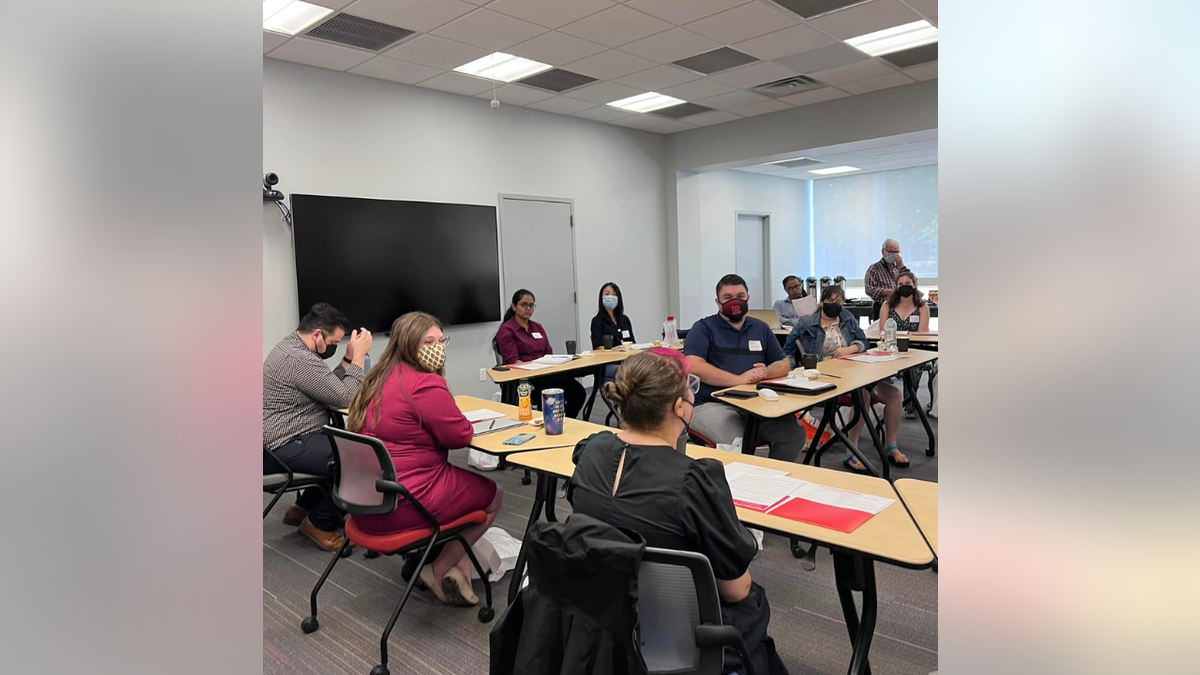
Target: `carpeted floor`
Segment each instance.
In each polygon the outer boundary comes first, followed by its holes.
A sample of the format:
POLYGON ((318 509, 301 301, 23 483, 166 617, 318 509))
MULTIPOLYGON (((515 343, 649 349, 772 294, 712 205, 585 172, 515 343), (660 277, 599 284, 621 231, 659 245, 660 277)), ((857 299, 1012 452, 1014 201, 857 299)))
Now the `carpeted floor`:
MULTIPOLYGON (((299 625, 309 613, 309 592, 331 557, 279 520, 293 497, 283 497, 263 525, 263 672, 273 674, 366 675, 379 661, 379 636, 403 590, 399 557, 363 558, 361 552, 340 561, 320 594, 320 630, 305 636, 299 625)), ((789 552, 787 540, 767 534, 762 554, 751 564, 752 577, 766 588, 772 609, 770 631, 782 657, 792 675, 845 673, 851 650, 834 583, 832 556, 821 550, 816 571, 806 572, 789 552)), ((936 573, 876 565, 880 612, 870 656, 873 674, 928 674, 938 666, 938 590, 936 573)), ((478 623, 475 610, 445 607, 428 592, 414 591, 388 642, 391 673, 488 673, 488 625, 478 623)), ((534 485, 520 485, 521 472, 512 470, 487 473, 505 490, 504 507, 495 524, 520 539, 532 504, 534 485)), ((900 446, 912 460, 912 467, 894 474, 937 481, 937 459, 924 456, 925 434, 918 420, 902 420, 900 446)), ((492 587, 498 616, 501 612, 511 574, 492 587)), ((451 452, 451 462, 466 466, 466 450, 451 452)), ((823 464, 840 469, 840 455, 826 455, 823 464)), ((603 424, 602 405, 597 404, 592 420, 603 424)), ((862 445, 870 458, 875 454, 864 432, 862 445)), ((558 500, 560 518, 570 512, 565 500, 558 500)))

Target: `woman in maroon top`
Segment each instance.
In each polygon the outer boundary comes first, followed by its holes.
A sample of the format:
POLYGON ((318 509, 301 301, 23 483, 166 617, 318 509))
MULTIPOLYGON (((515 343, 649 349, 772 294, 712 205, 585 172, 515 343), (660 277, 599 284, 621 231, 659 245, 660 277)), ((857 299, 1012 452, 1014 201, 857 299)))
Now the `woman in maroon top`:
MULTIPOLYGON (((473 511, 486 510, 486 521, 463 532, 464 540, 473 545, 492 524, 501 506, 502 491, 492 480, 448 463, 448 449, 467 447, 473 436, 472 427, 455 403, 443 375, 447 341, 439 321, 429 314, 414 312, 399 317, 392 326, 390 341, 380 361, 373 367, 351 401, 348 420, 349 430, 382 439, 392 459, 399 480, 441 524, 449 523, 473 511)), ((459 542, 445 544, 440 555, 420 572, 421 578, 444 603, 471 606, 479 602, 471 587, 470 562, 459 542)), ((390 514, 355 516, 355 522, 368 534, 386 534, 427 527, 427 523, 408 502, 402 499, 390 514)))
MULTIPOLYGON (((549 337, 544 328, 531 319, 536 306, 534 294, 526 289, 520 289, 513 295, 511 304, 495 337, 496 344, 504 365, 511 365, 529 362, 553 352, 549 337)), ((564 391, 566 416, 574 418, 578 415, 586 400, 586 390, 573 376, 544 376, 530 379, 534 389, 533 404, 540 405, 540 394, 543 389, 560 388, 564 391)))

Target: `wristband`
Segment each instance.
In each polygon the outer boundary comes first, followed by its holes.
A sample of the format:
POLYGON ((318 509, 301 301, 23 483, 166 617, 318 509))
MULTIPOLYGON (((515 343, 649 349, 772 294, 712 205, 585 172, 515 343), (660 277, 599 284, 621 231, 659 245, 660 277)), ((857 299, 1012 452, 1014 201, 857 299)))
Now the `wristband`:
POLYGON ((352 361, 348 356, 344 356, 342 360, 347 364, 351 364, 352 366, 352 361))

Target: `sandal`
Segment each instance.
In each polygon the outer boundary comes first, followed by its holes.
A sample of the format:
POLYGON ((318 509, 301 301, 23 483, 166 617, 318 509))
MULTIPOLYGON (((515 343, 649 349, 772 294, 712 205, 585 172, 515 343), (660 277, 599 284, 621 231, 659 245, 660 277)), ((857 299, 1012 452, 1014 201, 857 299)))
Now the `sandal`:
POLYGON ((845 468, 850 471, 861 474, 866 474, 870 473, 867 469, 853 454, 849 454, 843 459, 842 463, 845 468), (858 466, 854 466, 855 462, 858 466))
POLYGON ((900 468, 908 468, 910 464, 909 460, 899 450, 897 445, 894 444, 886 446, 885 450, 887 461, 893 466, 900 468), (903 457, 903 459, 898 459, 898 457, 903 457))

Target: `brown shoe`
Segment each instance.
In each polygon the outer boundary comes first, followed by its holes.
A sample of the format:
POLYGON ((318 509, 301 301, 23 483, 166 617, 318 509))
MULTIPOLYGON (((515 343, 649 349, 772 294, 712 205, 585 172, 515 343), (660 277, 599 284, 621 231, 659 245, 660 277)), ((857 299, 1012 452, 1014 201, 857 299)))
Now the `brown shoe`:
POLYGON ((321 530, 312 525, 307 517, 302 520, 299 526, 299 533, 312 540, 321 548, 326 551, 333 551, 338 549, 344 542, 344 536, 336 531, 327 531, 321 530))
POLYGON ((308 515, 308 510, 295 506, 290 506, 284 514, 282 522, 286 525, 293 526, 298 526, 308 515))

